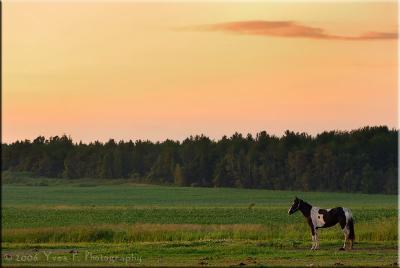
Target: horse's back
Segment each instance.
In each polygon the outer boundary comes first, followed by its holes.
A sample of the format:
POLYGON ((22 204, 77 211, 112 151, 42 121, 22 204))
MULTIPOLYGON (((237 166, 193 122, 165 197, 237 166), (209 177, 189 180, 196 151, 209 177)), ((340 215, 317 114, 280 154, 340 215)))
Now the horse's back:
POLYGON ((329 212, 333 213, 337 215, 343 215, 347 218, 345 219, 349 219, 353 217, 351 210, 349 208, 341 207, 337 207, 330 209, 325 209, 329 212))
POLYGON ((351 220, 353 220, 353 215, 350 209, 346 208, 342 208, 343 211, 346 219, 346 223, 350 221, 351 220))
POLYGON ((351 210, 347 208, 343 207, 338 207, 333 209, 336 211, 336 216, 340 225, 342 229, 346 227, 350 222, 353 223, 353 218, 351 210))

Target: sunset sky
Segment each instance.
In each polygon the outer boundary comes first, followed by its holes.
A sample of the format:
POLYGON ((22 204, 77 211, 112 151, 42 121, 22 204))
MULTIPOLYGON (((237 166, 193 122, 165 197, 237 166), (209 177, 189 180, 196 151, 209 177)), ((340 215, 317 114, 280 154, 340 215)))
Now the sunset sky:
POLYGON ((55 3, 45 2, 3 2, 3 134, 3 143, 23 139, 33 139, 39 135, 50 136, 68 134, 76 141, 149 139, 153 141, 171 139, 181 140, 190 135, 203 134, 216 139, 238 132, 254 134, 262 130, 280 136, 287 129, 315 134, 325 130, 347 130, 369 125, 386 125, 397 128, 397 6, 395 2, 356 2, 352 3, 296 2, 212 2, 196 3, 84 2, 55 3))

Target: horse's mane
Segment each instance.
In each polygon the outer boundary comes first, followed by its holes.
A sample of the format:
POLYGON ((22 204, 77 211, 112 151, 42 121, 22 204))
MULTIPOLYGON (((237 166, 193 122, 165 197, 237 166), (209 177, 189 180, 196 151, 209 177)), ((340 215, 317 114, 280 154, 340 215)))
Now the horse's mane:
POLYGON ((301 200, 303 204, 307 205, 308 206, 312 207, 312 205, 307 202, 303 200, 301 200))
POLYGON ((311 212, 312 205, 308 203, 303 200, 301 200, 301 205, 299 209, 305 217, 308 217, 310 214, 310 210, 311 212))

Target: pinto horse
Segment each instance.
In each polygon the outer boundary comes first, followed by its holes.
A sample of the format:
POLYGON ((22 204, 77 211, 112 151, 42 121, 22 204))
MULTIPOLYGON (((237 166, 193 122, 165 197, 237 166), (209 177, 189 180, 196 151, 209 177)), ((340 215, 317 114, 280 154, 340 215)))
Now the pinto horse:
POLYGON ((311 229, 312 237, 312 245, 311 250, 315 250, 319 249, 318 228, 324 228, 331 227, 339 223, 344 233, 345 239, 343 247, 339 250, 345 250, 347 241, 349 241, 349 249, 352 249, 355 237, 354 228, 354 223, 352 214, 350 210, 346 208, 338 207, 330 209, 322 209, 311 205, 296 197, 295 198, 292 205, 288 211, 289 216, 299 210, 300 210, 306 219, 311 229))

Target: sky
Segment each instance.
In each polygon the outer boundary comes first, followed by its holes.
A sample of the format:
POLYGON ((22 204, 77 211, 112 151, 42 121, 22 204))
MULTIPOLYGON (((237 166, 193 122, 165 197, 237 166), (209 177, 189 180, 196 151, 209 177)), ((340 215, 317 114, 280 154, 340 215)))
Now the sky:
POLYGON ((190 135, 203 134, 214 139, 237 132, 254 134, 263 130, 280 137, 288 129, 314 135, 326 130, 349 130, 369 125, 385 125, 398 128, 397 113, 397 2, 294 2, 260 1, 251 3, 239 2, 113 2, 26 2, 3 2, 3 45, 2 138, 4 142, 67 134, 77 141, 146 139, 160 141, 167 139, 182 140, 190 135))

